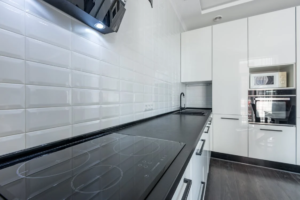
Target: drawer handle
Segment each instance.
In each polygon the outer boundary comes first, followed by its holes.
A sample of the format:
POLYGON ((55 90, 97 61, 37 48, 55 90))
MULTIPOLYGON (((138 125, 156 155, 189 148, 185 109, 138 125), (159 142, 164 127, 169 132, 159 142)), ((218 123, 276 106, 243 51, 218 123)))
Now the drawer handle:
POLYGON ((185 189, 181 200, 186 200, 188 197, 190 190, 190 189, 192 185, 192 180, 190 179, 184 178, 184 183, 187 183, 187 185, 185 189))
POLYGON ((203 185, 202 189, 201 196, 200 200, 203 200, 204 196, 205 186, 206 185, 205 182, 201 182, 202 186, 203 185))
POLYGON ((262 131, 271 131, 278 132, 282 132, 282 130, 278 130, 270 129, 259 129, 262 131))
POLYGON ((203 133, 208 133, 210 128, 209 126, 205 127, 207 128, 205 132, 203 133))
POLYGON ((201 147, 199 151, 196 152, 196 155, 200 155, 201 156, 203 152, 204 146, 206 141, 204 139, 200 140, 203 142, 201 147))
POLYGON ((240 120, 237 118, 227 118, 221 117, 221 119, 230 120, 240 120))

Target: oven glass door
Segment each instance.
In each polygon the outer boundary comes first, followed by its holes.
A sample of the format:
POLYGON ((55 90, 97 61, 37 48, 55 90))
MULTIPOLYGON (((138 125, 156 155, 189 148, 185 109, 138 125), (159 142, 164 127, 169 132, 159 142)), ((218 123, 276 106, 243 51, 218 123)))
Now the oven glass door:
POLYGON ((252 120, 256 122, 257 123, 270 124, 291 124, 295 125, 296 117, 296 112, 295 99, 293 96, 292 98, 288 97, 284 98, 278 97, 279 98, 273 97, 253 97, 252 102, 252 111, 254 115, 254 119, 252 120))

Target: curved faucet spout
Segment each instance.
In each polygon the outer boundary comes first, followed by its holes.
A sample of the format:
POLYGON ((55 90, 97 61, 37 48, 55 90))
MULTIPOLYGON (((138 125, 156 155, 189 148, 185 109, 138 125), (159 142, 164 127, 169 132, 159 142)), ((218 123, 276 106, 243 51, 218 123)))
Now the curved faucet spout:
POLYGON ((185 93, 184 95, 183 91, 180 95, 180 112, 182 109, 182 96, 185 97, 185 93))

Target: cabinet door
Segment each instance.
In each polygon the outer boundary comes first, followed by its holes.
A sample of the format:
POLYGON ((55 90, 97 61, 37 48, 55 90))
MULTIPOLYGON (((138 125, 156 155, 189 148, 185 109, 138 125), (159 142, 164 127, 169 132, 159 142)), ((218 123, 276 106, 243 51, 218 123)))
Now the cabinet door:
POLYGON ((249 125, 249 157, 266 160, 279 162, 292 164, 296 164, 295 160, 296 156, 296 142, 295 127, 272 126, 264 125, 249 125))
POLYGON ((213 141, 214 152, 217 152, 235 155, 247 157, 248 155, 248 123, 247 116, 229 115, 214 115, 213 141))
MULTIPOLYGON (((297 75, 296 79, 297 85, 297 96, 300 97, 300 80, 300 69, 299 71, 300 63, 300 6, 298 6, 297 9, 297 27, 297 71, 296 69, 297 75)), ((297 115, 299 118, 300 114, 300 106, 297 106, 297 115)), ((300 105, 300 98, 298 98, 297 105, 300 105)), ((300 165, 300 160, 298 164, 300 165)), ((298 150, 300 147, 300 146, 297 147, 299 147, 298 150)))
POLYGON ((239 20, 214 26, 213 27, 213 103, 214 113, 219 114, 247 115, 247 93, 249 86, 249 71, 247 63, 248 58, 247 51, 247 19, 239 20))
POLYGON ((295 63, 295 53, 296 55, 295 46, 296 41, 295 38, 295 7, 287 9, 252 17, 249 18, 249 66, 266 66, 288 64, 295 63))
MULTIPOLYGON (((187 179, 192 180, 191 173, 191 164, 192 166, 191 162, 190 162, 185 170, 185 171, 180 181, 174 194, 172 198, 172 200, 181 200, 183 196, 186 189, 187 189, 188 185, 185 181, 185 179, 187 179)), ((191 191, 190 190, 187 200, 192 200, 191 195, 190 196, 191 191)), ((193 181, 192 184, 193 186, 193 181)))
POLYGON ((186 82, 207 81, 212 81, 211 69, 212 71, 212 27, 207 27, 205 28, 199 29, 182 33, 181 40, 181 82, 186 82))
POLYGON ((297 118, 297 136, 296 134, 297 140, 297 165, 300 165, 300 118, 297 118))

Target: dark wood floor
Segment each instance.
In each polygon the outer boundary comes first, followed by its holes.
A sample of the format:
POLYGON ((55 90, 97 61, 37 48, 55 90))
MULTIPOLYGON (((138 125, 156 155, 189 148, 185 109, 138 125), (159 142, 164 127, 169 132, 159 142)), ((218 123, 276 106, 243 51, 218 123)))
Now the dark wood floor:
POLYGON ((208 178, 208 183, 206 191, 205 200, 300 200, 300 174, 296 174, 253 166, 224 161, 222 160, 212 159, 211 161, 210 172, 208 178))

